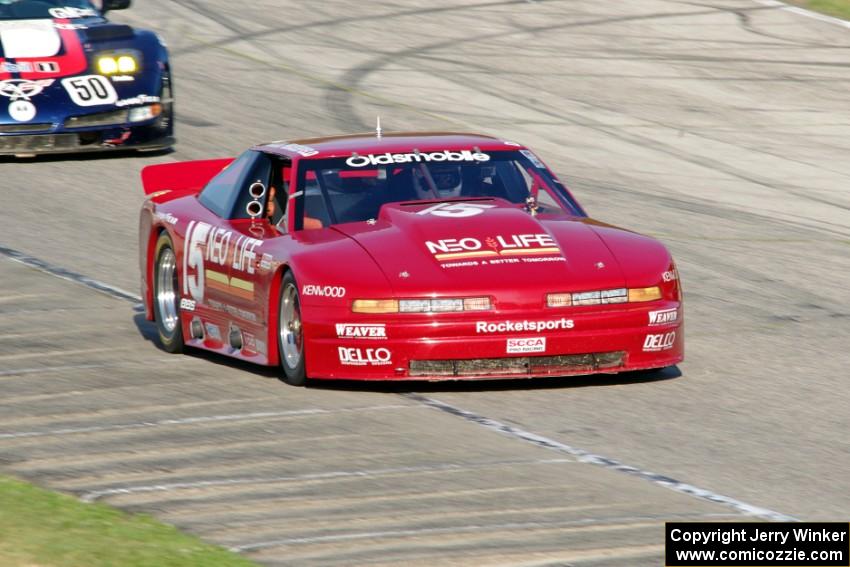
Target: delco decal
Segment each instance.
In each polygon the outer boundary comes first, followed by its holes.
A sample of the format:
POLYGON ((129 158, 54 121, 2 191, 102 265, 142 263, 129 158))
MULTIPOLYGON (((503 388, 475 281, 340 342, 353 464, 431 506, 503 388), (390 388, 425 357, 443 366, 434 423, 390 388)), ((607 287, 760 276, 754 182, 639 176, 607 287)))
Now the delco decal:
POLYGON ((302 294, 305 296, 312 296, 336 298, 343 298, 346 294, 346 288, 339 286, 325 286, 310 284, 302 286, 302 294))
POLYGON ((338 338, 343 339, 386 339, 386 328, 385 324, 335 324, 336 330, 338 338))
POLYGON ((338 347, 338 351, 340 363, 344 365, 363 366, 369 366, 391 365, 391 352, 385 348, 378 348, 374 349, 370 348, 363 349, 359 348, 338 347))
POLYGON ((675 323, 678 319, 678 310, 675 308, 649 312, 649 326, 670 324, 671 323, 675 323))
POLYGON ((184 294, 189 295, 198 302, 203 302, 205 290, 208 280, 209 285, 220 288, 229 293, 253 299, 254 286, 252 282, 235 276, 229 277, 225 272, 227 266, 239 272, 255 274, 256 248, 262 244, 261 240, 241 235, 237 235, 231 231, 213 226, 203 222, 191 221, 188 225, 184 243, 183 270, 184 275, 183 282, 184 294), (215 267, 225 267, 225 271, 217 271, 215 267))
POLYGON ((546 337, 534 337, 532 338, 513 338, 507 339, 506 351, 508 354, 535 353, 545 352, 546 348, 546 337))
POLYGON ((643 351, 651 352, 668 350, 673 347, 676 337, 676 331, 672 331, 665 334, 651 334, 646 336, 643 347, 643 351))
POLYGON ((186 311, 190 312, 195 310, 196 306, 196 301, 186 298, 182 298, 180 301, 180 309, 186 311))
POLYGON ((482 322, 476 322, 476 333, 499 333, 529 331, 564 330, 574 328, 575 324, 572 319, 561 318, 554 320, 546 320, 530 321, 526 320, 518 321, 506 321, 494 323, 482 322))
POLYGON ((556 241, 550 235, 543 233, 532 234, 501 235, 486 238, 482 241, 474 237, 443 239, 425 242, 427 249, 439 261, 465 258, 508 257, 530 255, 552 255, 561 253, 556 241))
POLYGON ((346 164, 350 167, 360 167, 409 163, 434 162, 485 162, 490 160, 490 156, 485 153, 466 150, 458 151, 443 151, 424 153, 420 152, 414 153, 393 153, 358 155, 353 155, 346 160, 346 164))

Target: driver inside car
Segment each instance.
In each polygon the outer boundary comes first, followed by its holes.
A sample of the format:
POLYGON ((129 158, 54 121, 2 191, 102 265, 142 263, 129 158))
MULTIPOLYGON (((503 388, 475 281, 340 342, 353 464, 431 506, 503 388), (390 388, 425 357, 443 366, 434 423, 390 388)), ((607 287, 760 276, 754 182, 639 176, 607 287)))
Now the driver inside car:
POLYGON ((418 199, 423 200, 450 198, 460 196, 463 183, 461 167, 456 165, 432 164, 415 168, 413 172, 413 182, 418 199))

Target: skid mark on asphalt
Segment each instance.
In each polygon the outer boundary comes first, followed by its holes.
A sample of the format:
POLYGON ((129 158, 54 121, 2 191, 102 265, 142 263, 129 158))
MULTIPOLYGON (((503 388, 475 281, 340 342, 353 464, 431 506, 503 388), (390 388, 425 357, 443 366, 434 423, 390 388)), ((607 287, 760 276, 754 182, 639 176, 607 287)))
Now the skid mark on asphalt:
POLYGON ((571 455, 580 462, 594 465, 634 476, 671 490, 697 498, 720 504, 732 508, 745 515, 762 518, 772 521, 798 521, 796 518, 768 509, 752 505, 733 498, 691 485, 666 476, 627 465, 616 460, 586 451, 500 422, 415 393, 401 394, 406 397, 438 410, 458 417, 505 435, 531 443, 539 447, 571 455))
POLYGON ((358 477, 374 477, 392 475, 405 475, 417 473, 461 472, 478 469, 489 469, 495 466, 518 465, 561 464, 575 463, 574 459, 539 459, 537 460, 505 460, 461 465, 450 463, 434 465, 346 471, 337 471, 299 475, 287 475, 267 477, 248 477, 177 483, 167 483, 106 489, 87 492, 81 495, 80 499, 85 502, 92 502, 106 497, 141 493, 162 492, 257 484, 264 484, 299 481, 323 480, 358 477))

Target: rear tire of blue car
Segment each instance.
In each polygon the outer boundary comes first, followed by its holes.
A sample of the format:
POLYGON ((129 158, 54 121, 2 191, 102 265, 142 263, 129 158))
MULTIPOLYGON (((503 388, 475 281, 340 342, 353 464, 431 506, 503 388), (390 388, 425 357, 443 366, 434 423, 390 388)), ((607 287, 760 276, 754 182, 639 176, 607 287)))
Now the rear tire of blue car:
POLYGON ((163 232, 158 238, 154 252, 153 283, 153 303, 156 324, 161 345, 166 352, 173 353, 179 353, 183 351, 184 341, 180 308, 180 297, 177 259, 171 239, 167 232, 163 232))
POLYGON ((283 372, 283 382, 293 386, 304 386, 307 381, 305 363, 305 343, 302 323, 300 297, 297 284, 294 276, 291 271, 286 271, 281 284, 280 291, 278 318, 278 330, 277 337, 280 362, 283 372))

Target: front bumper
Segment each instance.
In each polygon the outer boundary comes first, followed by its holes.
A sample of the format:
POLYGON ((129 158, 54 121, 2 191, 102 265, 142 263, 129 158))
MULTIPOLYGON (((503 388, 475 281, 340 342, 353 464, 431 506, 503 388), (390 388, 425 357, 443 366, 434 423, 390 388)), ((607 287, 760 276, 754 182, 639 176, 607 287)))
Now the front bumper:
POLYGON ((353 317, 349 313, 343 321, 335 310, 310 309, 310 318, 305 320, 307 371, 310 378, 368 380, 466 380, 600 374, 668 367, 684 359, 684 330, 681 303, 671 301, 660 301, 625 308, 594 311, 590 308, 513 313, 418 316, 353 317), (525 321, 538 322, 558 321, 562 323, 552 330, 534 331, 515 330, 525 321), (668 315, 664 324, 651 324, 651 312, 675 313, 675 320, 668 315), (504 325, 505 321, 520 325, 504 325))
POLYGON ((0 125, 0 155, 28 156, 42 154, 95 152, 115 150, 139 150, 152 151, 171 147, 176 141, 170 130, 157 123, 158 119, 148 124, 120 124, 84 129, 69 129, 47 124, 42 131, 35 129, 29 132, 11 133, 2 133, 4 125, 0 125))

